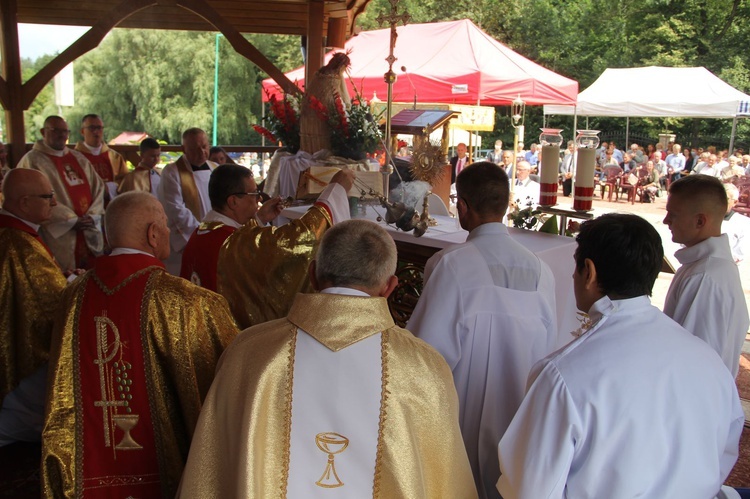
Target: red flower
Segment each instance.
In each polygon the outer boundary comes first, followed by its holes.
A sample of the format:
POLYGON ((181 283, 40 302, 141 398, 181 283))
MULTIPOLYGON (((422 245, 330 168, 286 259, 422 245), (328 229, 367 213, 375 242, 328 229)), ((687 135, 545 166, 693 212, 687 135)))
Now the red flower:
POLYGON ((261 126, 257 125, 253 125, 253 129, 259 134, 265 137, 271 141, 273 142, 277 142, 277 140, 275 136, 267 129, 261 126))
POLYGON ((339 126, 343 133, 345 137, 349 138, 349 125, 346 110, 345 110, 343 101, 338 93, 336 93, 334 99, 336 111, 338 115, 339 121, 339 126))
POLYGON ((297 120, 296 112, 289 102, 285 98, 284 103, 285 116, 289 119, 285 123, 288 131, 296 124, 297 120))
POLYGON ((328 122, 328 111, 323 103, 318 99, 314 96, 310 95, 309 98, 309 105, 315 112, 321 121, 328 122))

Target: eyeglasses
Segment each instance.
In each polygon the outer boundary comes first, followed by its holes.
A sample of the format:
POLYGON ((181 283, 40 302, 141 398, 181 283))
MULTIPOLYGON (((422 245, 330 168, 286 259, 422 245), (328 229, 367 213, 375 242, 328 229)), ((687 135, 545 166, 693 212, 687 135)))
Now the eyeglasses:
POLYGON ((251 196, 260 196, 261 192, 258 190, 251 192, 239 192, 230 194, 230 196, 234 196, 243 197, 248 195, 251 196))
POLYGON ((36 197, 44 199, 49 201, 55 197, 55 194, 53 190, 50 194, 41 194, 27 195, 30 197, 36 197))
POLYGON ((103 126, 93 125, 88 125, 90 126, 83 127, 83 128, 93 132, 96 131, 101 131, 105 128, 103 126))
POLYGON ((57 128, 51 127, 44 127, 48 130, 56 134, 69 135, 71 130, 67 129, 57 128))

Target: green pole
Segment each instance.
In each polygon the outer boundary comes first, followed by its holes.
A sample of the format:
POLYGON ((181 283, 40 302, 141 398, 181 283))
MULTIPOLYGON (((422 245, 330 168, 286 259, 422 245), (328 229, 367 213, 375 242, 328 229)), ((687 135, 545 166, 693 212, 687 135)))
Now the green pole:
POLYGON ((215 61, 214 84, 213 114, 212 139, 212 145, 217 146, 217 133, 218 111, 218 101, 219 55, 219 39, 222 35, 221 33, 217 33, 215 39, 215 61))

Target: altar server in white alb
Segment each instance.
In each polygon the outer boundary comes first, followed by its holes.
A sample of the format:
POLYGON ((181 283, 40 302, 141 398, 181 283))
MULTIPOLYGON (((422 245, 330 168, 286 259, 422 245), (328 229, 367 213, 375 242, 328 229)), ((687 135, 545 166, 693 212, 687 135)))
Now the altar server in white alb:
POLYGON ((700 175, 690 175, 673 182, 670 186, 664 221, 672 232, 672 240, 685 246, 676 252, 675 256, 681 264, 672 281, 665 301, 664 312, 692 333, 707 342, 721 357, 733 376, 737 375, 739 368, 739 358, 744 340, 750 326, 750 319, 738 270, 731 252, 728 235, 722 233, 722 223, 727 210, 727 196, 721 181, 710 176, 700 175))
POLYGON ((198 128, 191 128, 182 133, 182 145, 183 155, 176 161, 164 167, 158 189, 157 196, 163 206, 168 219, 168 225, 170 229, 170 256, 166 262, 167 270, 174 275, 179 275, 183 251, 194 230, 199 226, 201 221, 211 209, 211 205, 208 193, 208 185, 211 172, 217 165, 209 160, 209 143, 206 133, 198 128))
POLYGON ((717 354, 704 342, 694 337, 651 304, 649 298, 664 255, 659 234, 650 223, 632 214, 607 214, 582 224, 575 256, 574 287, 577 307, 589 315, 590 323, 580 337, 537 364, 529 377, 529 391, 499 445, 501 475, 497 486, 504 499, 575 498, 715 498, 737 459, 744 417, 734 381, 717 354))
POLYGON ((223 355, 212 386, 202 408, 178 496, 201 498, 411 498, 476 498, 476 492, 458 424, 458 402, 449 369, 442 357, 430 346, 394 324, 386 299, 396 285, 396 246, 383 228, 365 220, 351 220, 335 225, 324 234, 315 262, 310 265, 310 277, 317 294, 299 294, 287 317, 250 328, 241 333, 223 355))
POLYGON ((470 232, 466 242, 438 252, 426 264, 424 289, 407 328, 432 345, 444 356, 452 370, 459 398, 461 430, 480 497, 499 497, 495 486, 499 475, 497 445, 523 398, 530 369, 539 360, 554 350, 557 334, 553 275, 548 266, 528 250, 513 240, 502 221, 509 201, 509 184, 505 170, 492 163, 481 161, 462 171, 457 178, 457 208, 461 226, 470 232))

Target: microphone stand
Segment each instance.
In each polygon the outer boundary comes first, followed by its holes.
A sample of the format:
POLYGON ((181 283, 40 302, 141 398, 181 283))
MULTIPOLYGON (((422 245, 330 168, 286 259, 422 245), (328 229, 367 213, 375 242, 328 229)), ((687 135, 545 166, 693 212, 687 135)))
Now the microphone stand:
POLYGON ((401 66, 401 70, 406 76, 412 88, 414 96, 413 101, 413 110, 417 110, 417 90, 410 77, 410 75, 407 71, 405 66, 401 66))

